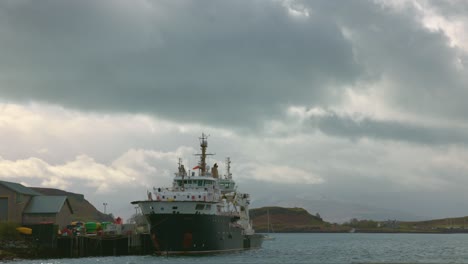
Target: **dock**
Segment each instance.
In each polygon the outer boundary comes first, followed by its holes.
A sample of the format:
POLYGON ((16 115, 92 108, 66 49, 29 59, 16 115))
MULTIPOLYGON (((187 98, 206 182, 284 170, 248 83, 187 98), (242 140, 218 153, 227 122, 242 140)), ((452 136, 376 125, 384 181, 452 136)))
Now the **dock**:
POLYGON ((64 237, 57 237, 57 241, 55 250, 58 257, 67 258, 74 258, 98 256, 112 256, 135 255, 148 255, 154 253, 154 248, 149 234, 133 234, 131 235, 99 236, 86 236, 64 237))
POLYGON ((86 233, 75 235, 62 234, 58 233, 58 226, 53 224, 40 224, 36 225, 30 225, 27 227, 32 229, 32 234, 24 235, 14 240, 4 241, 0 244, 0 252, 3 250, 12 254, 15 258, 26 259, 66 258, 77 258, 86 257, 109 256, 142 255, 150 255, 154 253, 154 246, 149 233, 127 232, 119 234, 115 234, 96 233, 92 234, 86 233))

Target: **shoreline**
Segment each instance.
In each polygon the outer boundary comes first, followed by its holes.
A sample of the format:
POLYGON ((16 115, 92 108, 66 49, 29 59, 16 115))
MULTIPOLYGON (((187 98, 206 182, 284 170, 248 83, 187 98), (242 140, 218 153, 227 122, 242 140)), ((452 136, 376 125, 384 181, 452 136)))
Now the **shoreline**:
MULTIPOLYGON (((76 256, 72 257, 64 256, 58 251, 40 247, 29 243, 25 246, 25 241, 19 240, 10 240, 8 241, 1 241, 10 244, 15 244, 22 245, 18 247, 0 248, 0 262, 8 261, 46 259, 66 259, 73 258, 94 257, 92 256, 76 256)), ((356 233, 365 234, 432 234, 436 235, 443 234, 468 234, 468 230, 460 232, 452 231, 447 232, 427 231, 405 231, 361 230, 355 230, 354 232, 344 231, 320 231, 303 232, 293 231, 269 233, 258 232, 257 234, 266 234, 270 235, 279 234, 317 234, 321 233, 326 234, 342 234, 347 233, 352 234, 356 233)), ((143 254, 119 254, 118 253, 114 255, 102 255, 100 256, 96 255, 95 257, 117 256, 132 255, 152 255, 151 253, 143 254)))
POLYGON ((273 233, 261 232, 261 231, 256 233, 263 234, 270 234, 268 235, 277 234, 299 234, 299 233, 303 234, 326 233, 330 234, 337 233, 343 234, 344 233, 348 233, 352 234, 355 233, 378 234, 468 234, 468 230, 464 231, 431 231, 427 230, 425 231, 423 230, 405 231, 373 230, 355 230, 354 232, 348 231, 309 231, 305 232, 301 231, 280 231, 273 233))

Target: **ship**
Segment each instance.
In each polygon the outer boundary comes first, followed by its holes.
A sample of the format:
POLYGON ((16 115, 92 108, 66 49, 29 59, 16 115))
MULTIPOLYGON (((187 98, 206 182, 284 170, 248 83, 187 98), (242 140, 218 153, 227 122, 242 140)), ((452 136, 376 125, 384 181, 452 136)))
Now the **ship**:
POLYGON ((178 168, 170 187, 153 187, 152 191, 147 191, 146 200, 136 201, 131 202, 139 207, 150 226, 150 235, 156 254, 175 255, 213 254, 239 251, 260 248, 263 240, 261 235, 255 233, 249 214, 250 194, 238 192, 236 183, 232 178, 230 158, 226 158, 226 175, 219 175, 217 162, 210 167, 207 163, 207 156, 214 155, 207 153, 208 137, 204 134, 199 137, 201 153, 196 155, 200 157, 198 164, 188 172, 179 157, 178 168))

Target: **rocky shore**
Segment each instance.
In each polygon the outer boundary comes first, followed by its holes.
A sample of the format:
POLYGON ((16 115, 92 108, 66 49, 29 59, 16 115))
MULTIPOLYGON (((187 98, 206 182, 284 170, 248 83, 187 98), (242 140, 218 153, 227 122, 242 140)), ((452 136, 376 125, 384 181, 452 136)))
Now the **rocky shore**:
POLYGON ((38 257, 39 249, 33 242, 25 240, 0 240, 0 261, 4 260, 25 259, 29 259, 38 257))

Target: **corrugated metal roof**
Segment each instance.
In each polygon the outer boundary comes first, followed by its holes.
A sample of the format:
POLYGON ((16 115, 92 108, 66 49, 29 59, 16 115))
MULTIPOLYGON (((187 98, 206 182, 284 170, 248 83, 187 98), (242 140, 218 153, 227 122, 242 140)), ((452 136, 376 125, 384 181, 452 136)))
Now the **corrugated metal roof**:
POLYGON ((68 199, 67 201, 67 196, 34 196, 30 201, 25 210, 24 209, 24 213, 30 214, 39 213, 58 213, 64 205, 66 203, 67 206, 69 206, 68 199))
POLYGON ((42 195, 42 194, 33 190, 18 183, 9 182, 5 181, 0 181, 0 185, 2 185, 9 189, 10 189, 18 193, 29 195, 33 196, 42 195))

